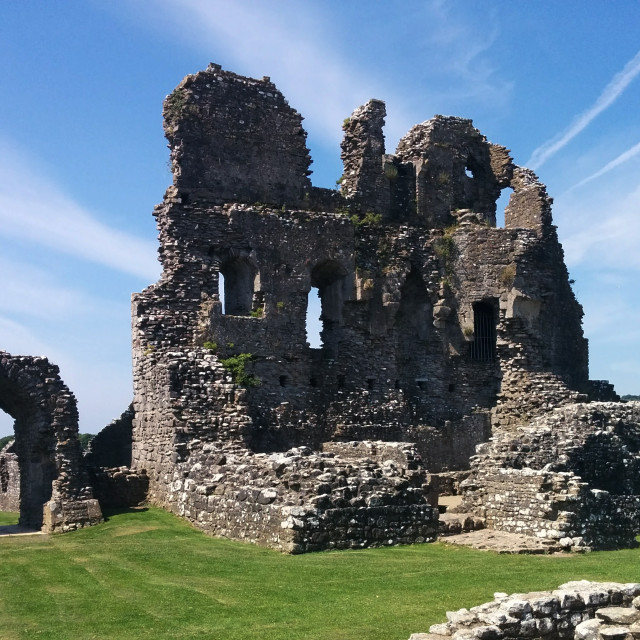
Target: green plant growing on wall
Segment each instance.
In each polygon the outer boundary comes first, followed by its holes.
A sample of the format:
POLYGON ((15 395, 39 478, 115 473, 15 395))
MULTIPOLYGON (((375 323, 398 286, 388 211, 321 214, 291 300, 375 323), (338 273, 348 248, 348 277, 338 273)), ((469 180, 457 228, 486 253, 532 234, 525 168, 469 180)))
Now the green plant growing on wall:
POLYGON ((463 334, 465 338, 470 339, 474 334, 474 329, 472 326, 468 325, 463 328, 463 334))
POLYGON ((351 223, 357 228, 365 225, 374 227, 380 225, 382 221, 382 215, 371 212, 366 212, 362 219, 359 215, 355 214, 350 217, 351 223))
POLYGON ((212 341, 205 341, 203 345, 204 348, 213 352, 216 352, 218 348, 218 344, 216 342, 212 341))
POLYGON ((348 117, 343 120, 342 127, 343 130, 346 130, 350 122, 350 117, 348 117))
POLYGON ((279 301, 276 303, 276 307, 279 312, 285 309, 285 304, 283 301, 279 301))
POLYGON ((247 353, 241 353, 234 356, 220 360, 220 362, 225 369, 231 373, 234 384, 248 388, 260 385, 260 380, 254 374, 246 372, 246 367, 254 358, 253 354, 247 353))
POLYGON ((250 312, 250 316, 254 318, 262 318, 264 315, 264 309, 263 307, 259 307, 254 310, 250 312))

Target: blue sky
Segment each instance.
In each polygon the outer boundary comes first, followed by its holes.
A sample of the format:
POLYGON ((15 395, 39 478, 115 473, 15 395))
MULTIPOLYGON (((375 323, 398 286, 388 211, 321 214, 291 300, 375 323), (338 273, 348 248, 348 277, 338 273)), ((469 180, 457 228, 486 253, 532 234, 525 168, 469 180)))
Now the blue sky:
MULTIPOLYGON (((386 150, 392 153, 401 134, 437 113, 469 117, 490 140, 510 147, 516 163, 535 169, 555 200, 554 215, 576 292, 585 309, 584 330, 590 341, 591 377, 610 379, 621 393, 640 393, 640 71, 640 3, 636 0, 597 2, 590 0, 515 2, 508 0, 347 2, 158 0, 94 2, 90 0, 6 0, 0 8, 0 282, 0 347, 15 354, 44 354, 61 367, 61 375, 78 398, 81 431, 95 432, 125 409, 131 398, 130 296, 158 278, 156 229, 151 214, 171 180, 161 118, 162 100, 186 74, 205 68, 211 60, 242 75, 270 77, 305 119, 315 186, 332 187, 342 172, 339 153, 342 120, 372 96, 387 103, 386 150)), ((11 432, 11 420, 1 415, 0 435, 11 432)))

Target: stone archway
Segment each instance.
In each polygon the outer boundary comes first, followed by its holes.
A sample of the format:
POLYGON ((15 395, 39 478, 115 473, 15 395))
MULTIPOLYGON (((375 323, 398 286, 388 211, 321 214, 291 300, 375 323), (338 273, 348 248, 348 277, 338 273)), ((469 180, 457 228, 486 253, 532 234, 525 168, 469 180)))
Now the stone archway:
POLYGON ((59 377, 59 368, 43 357, 15 356, 0 350, 0 409, 13 416, 15 437, 14 452, 17 456, 20 478, 20 525, 49 532, 70 530, 99 523, 103 520, 99 504, 95 498, 83 463, 81 448, 78 438, 78 416, 75 397, 59 377))

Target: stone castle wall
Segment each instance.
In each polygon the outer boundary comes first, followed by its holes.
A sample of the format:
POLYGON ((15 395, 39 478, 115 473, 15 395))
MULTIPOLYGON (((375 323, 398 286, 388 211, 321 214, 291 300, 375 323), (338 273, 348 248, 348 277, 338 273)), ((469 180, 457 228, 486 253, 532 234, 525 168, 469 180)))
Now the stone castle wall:
POLYGON ((18 457, 14 450, 14 440, 6 444, 0 451, 0 511, 17 512, 20 510, 20 481, 18 457))
MULTIPOLYGON (((15 457, 8 456, 4 449, 0 461, 4 460, 4 471, 18 470, 20 524, 24 527, 38 529, 49 532, 67 531, 101 522, 102 515, 98 502, 94 497, 88 475, 84 466, 78 434, 78 416, 75 398, 60 378, 58 367, 42 357, 15 356, 0 350, 0 408, 14 418, 15 441, 8 445, 15 457)), ((11 479, 5 477, 7 488, 13 487, 11 506, 15 507, 15 476, 11 479)), ((2 483, 2 467, 0 467, 0 483, 2 483)))
MULTIPOLYGON (((300 117, 268 79, 248 79, 212 66, 185 79, 165 102, 165 130, 171 151, 174 180, 154 214, 158 224, 163 272, 159 282, 133 297, 134 409, 131 469, 149 476, 149 499, 181 513, 208 531, 257 541, 281 548, 306 550, 373 539, 363 523, 351 539, 342 532, 341 517, 360 522, 353 509, 378 509, 392 540, 423 539, 433 520, 423 502, 411 503, 383 482, 388 497, 373 506, 331 502, 292 528, 281 527, 283 509, 311 501, 291 494, 268 469, 282 455, 297 469, 310 461, 295 451, 320 450, 326 442, 385 441, 412 443, 430 473, 466 469, 474 448, 496 428, 513 428, 524 414, 544 411, 543 393, 535 393, 543 381, 552 381, 555 403, 588 399, 587 344, 581 329, 582 311, 572 292, 551 215, 551 200, 533 172, 515 166, 506 148, 491 143, 466 119, 440 116, 413 128, 390 155, 383 144, 384 103, 375 99, 357 109, 343 124, 341 192, 316 189, 309 184, 309 158, 300 117), (321 307, 321 347, 310 347, 305 328, 311 291, 318 291, 321 307), (502 229, 495 228, 497 198, 504 187, 514 189, 502 229), (273 503, 246 487, 280 487, 273 503), (235 474, 215 460, 233 459, 244 471, 235 474), (404 508, 412 533, 403 532, 396 510, 404 508), (324 531, 322 544, 314 537, 316 525, 324 531), (224 491, 211 477, 225 476, 224 491)), ((345 476, 357 479, 369 463, 362 455, 345 476)))

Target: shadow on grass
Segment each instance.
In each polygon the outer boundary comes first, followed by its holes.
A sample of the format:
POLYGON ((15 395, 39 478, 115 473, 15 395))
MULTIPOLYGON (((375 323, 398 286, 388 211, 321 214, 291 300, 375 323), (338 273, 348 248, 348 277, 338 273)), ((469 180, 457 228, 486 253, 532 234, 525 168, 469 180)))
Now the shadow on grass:
POLYGON ((103 507, 102 510, 104 521, 107 522, 114 517, 122 515, 143 513, 148 511, 148 507, 145 505, 139 505, 141 506, 127 507, 103 507))

